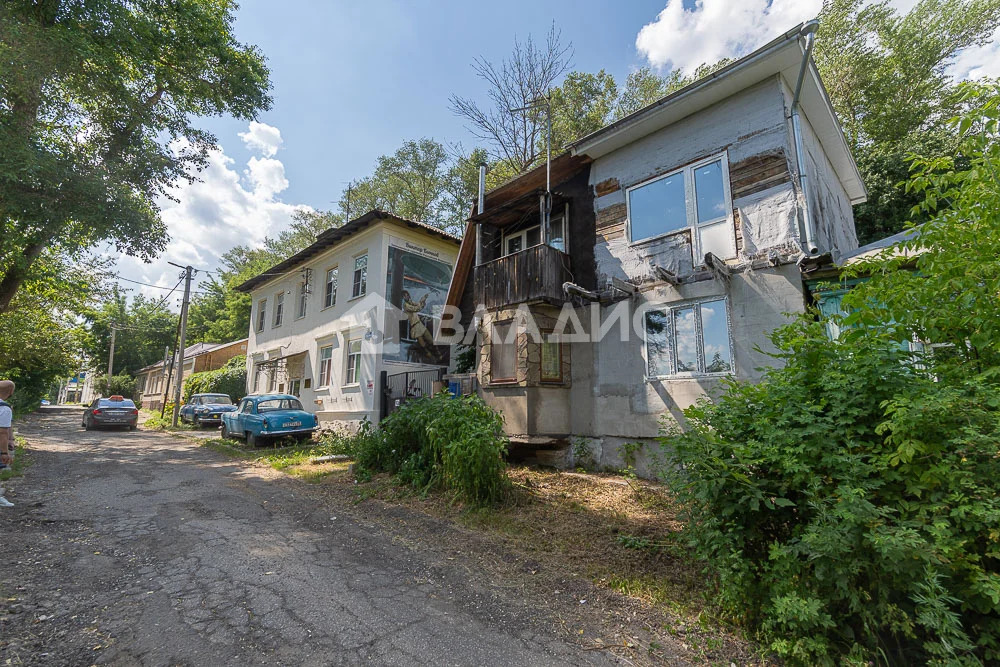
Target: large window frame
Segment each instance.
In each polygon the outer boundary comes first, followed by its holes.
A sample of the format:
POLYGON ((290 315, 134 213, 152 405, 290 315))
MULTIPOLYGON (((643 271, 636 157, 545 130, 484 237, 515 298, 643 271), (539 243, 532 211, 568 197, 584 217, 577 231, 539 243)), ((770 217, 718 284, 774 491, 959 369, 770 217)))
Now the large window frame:
POLYGON ((668 304, 660 304, 646 308, 643 317, 643 352, 646 369, 645 376, 647 381, 666 379, 731 376, 735 374, 734 343, 730 310, 728 297, 714 296, 700 299, 668 304), (728 347, 728 360, 729 370, 721 371, 707 371, 708 363, 705 347, 705 335, 702 309, 707 305, 721 303, 725 314, 726 340, 728 347), (690 309, 693 313, 694 325, 694 339, 697 364, 697 371, 678 370, 677 313, 690 309), (666 318, 667 373, 653 373, 649 346, 648 315, 651 311, 664 314, 666 318))
POLYGON ((325 345, 318 348, 318 373, 317 371, 318 383, 317 388, 327 387, 332 385, 333 353, 334 345, 325 345))
POLYGON ((349 339, 345 343, 345 365, 344 386, 354 386, 360 383, 362 351, 362 338, 349 339))
POLYGON ((267 299, 266 298, 258 300, 258 305, 256 329, 257 332, 263 332, 266 326, 266 313, 267 299))
POLYGON ((334 266, 327 269, 325 274, 324 289, 324 309, 332 307, 336 305, 336 301, 339 278, 339 266, 334 266))
POLYGON ((719 153, 691 163, 628 187, 625 194, 626 206, 626 225, 628 238, 631 245, 635 246, 648 244, 687 231, 690 235, 694 265, 703 265, 706 244, 703 238, 703 231, 726 224, 728 247, 720 259, 731 259, 736 257, 735 234, 730 178, 727 151, 719 153), (679 174, 683 174, 686 227, 678 228, 638 239, 634 238, 632 202, 632 194, 645 187, 679 174), (698 220, 698 205, 696 181, 696 170, 720 162, 724 203, 724 215, 704 220, 698 220))
POLYGON ((368 253, 366 252, 354 257, 354 270, 352 276, 352 299, 359 298, 365 295, 367 290, 367 281, 368 253))
POLYGON ((299 283, 298 292, 296 319, 303 319, 307 314, 309 290, 308 283, 304 281, 299 283))
POLYGON ((274 310, 272 318, 272 328, 277 328, 281 326, 283 322, 284 296, 284 291, 282 290, 274 295, 274 310))

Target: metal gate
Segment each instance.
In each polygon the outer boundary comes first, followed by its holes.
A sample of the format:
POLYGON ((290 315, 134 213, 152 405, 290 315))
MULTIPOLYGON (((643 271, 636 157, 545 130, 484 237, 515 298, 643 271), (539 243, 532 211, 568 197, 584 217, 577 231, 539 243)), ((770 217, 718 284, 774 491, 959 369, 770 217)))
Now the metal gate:
POLYGON ((381 420, 397 409, 407 401, 433 395, 433 382, 443 380, 446 368, 437 368, 389 375, 386 371, 382 371, 380 379, 382 401, 381 410, 381 420))

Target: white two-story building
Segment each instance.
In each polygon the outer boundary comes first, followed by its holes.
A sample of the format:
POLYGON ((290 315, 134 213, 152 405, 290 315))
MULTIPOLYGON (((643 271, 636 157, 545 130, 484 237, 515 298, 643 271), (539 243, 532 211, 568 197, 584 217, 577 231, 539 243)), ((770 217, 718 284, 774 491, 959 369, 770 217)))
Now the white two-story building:
POLYGON ((355 424, 367 418, 376 423, 393 397, 391 389, 398 385, 395 396, 429 392, 434 371, 449 366, 449 348, 433 344, 432 335, 446 296, 460 241, 442 230, 379 211, 374 211, 319 235, 313 244, 236 288, 252 295, 253 303, 247 355, 249 393, 281 392, 293 394, 328 427, 355 424))

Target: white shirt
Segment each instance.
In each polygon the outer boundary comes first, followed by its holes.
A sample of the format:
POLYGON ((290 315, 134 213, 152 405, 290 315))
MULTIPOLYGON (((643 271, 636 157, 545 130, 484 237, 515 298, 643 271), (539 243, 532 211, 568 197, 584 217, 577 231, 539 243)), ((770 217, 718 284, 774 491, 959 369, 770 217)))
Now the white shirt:
POLYGON ((11 407, 7 406, 0 406, 0 428, 7 428, 11 427, 12 423, 12 411, 11 407))

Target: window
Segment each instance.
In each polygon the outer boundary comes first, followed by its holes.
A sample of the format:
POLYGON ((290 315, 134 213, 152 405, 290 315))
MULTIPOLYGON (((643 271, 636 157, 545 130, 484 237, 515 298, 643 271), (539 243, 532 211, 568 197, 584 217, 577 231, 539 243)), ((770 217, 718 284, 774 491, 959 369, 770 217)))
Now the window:
POLYGON ((359 339, 348 341, 347 348, 347 367, 345 377, 345 385, 357 384, 360 380, 361 362, 361 355, 362 341, 359 339))
POLYGON ((298 297, 296 318, 300 319, 305 317, 307 311, 308 291, 308 286, 306 282, 300 282, 298 290, 298 297))
POLYGON ((327 270, 326 274, 324 300, 324 309, 336 305, 336 295, 338 283, 338 267, 334 267, 327 270))
POLYGON ((527 248, 541 244, 541 229, 539 224, 529 228, 506 234, 504 238, 504 254, 509 255, 519 252, 527 248))
POLYGON ((562 373, 562 346, 557 337, 552 332, 542 333, 542 338, 540 346, 540 380, 543 382, 560 382, 563 380, 562 373))
POLYGON ((728 163, 724 154, 686 167, 674 172, 628 189, 627 199, 630 240, 634 243, 657 238, 684 229, 692 229, 692 242, 696 263, 700 264, 705 254, 710 252, 725 260, 735 256, 734 232, 731 220, 731 206, 728 175, 728 163))
POLYGON ((296 410, 303 410, 301 402, 295 399, 284 398, 282 399, 271 399, 260 401, 257 406, 257 410, 258 414, 262 414, 275 411, 296 410))
POLYGON ((283 316, 283 310, 284 292, 278 292, 274 298, 274 313, 272 327, 281 327, 283 316))
POLYGON ((366 254, 355 258, 355 265, 353 277, 352 299, 366 294, 367 270, 368 258, 366 254))
POLYGON ((301 394, 301 379, 290 379, 289 382, 289 386, 288 393, 299 398, 301 394))
POLYGON ((511 381, 515 379, 516 342, 512 337, 513 321, 495 323, 492 328, 491 349, 491 370, 493 382, 504 381, 511 381))
POLYGON ((703 302, 647 311, 645 315, 645 344, 648 377, 731 373, 733 370, 727 309, 725 298, 703 302))
POLYGON ((567 252, 566 239, 566 227, 568 219, 568 214, 569 204, 567 203, 562 214, 556 215, 555 210, 550 217, 549 230, 547 238, 547 244, 552 247, 563 252, 567 252))
POLYGON ((333 346, 320 347, 319 354, 319 370, 318 374, 319 380, 319 386, 329 386, 331 383, 333 346))
POLYGON ((263 331, 265 326, 266 320, 266 299, 261 299, 258 304, 257 321, 257 326, 256 330, 259 332, 263 331))

